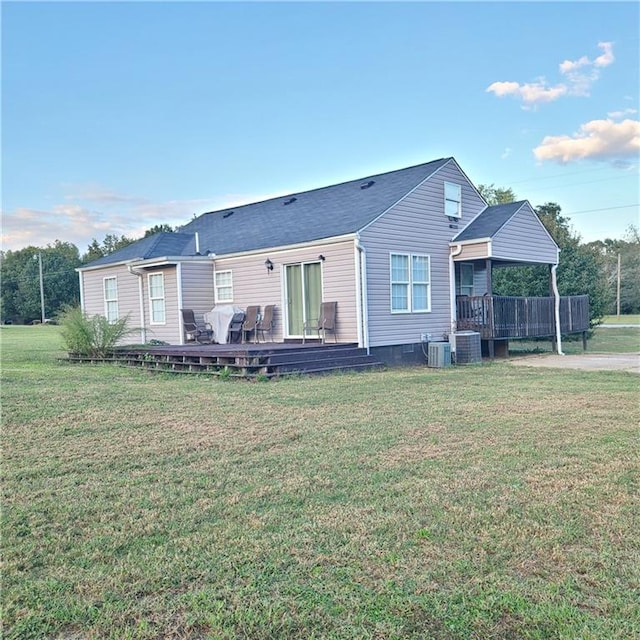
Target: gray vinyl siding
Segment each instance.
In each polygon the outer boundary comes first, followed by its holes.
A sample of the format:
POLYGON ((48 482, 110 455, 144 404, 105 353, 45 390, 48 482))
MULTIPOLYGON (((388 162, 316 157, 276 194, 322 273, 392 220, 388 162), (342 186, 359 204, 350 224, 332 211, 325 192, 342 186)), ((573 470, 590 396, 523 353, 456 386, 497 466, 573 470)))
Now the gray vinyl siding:
MULTIPOLYGON (((139 284, 138 277, 130 273, 125 266, 121 265, 101 269, 82 272, 81 280, 83 305, 83 310, 87 316, 105 316, 105 308, 103 282, 105 278, 116 277, 117 288, 118 310, 119 318, 123 318, 129 313, 129 327, 142 327, 142 321, 140 315, 139 292, 139 284)), ((141 335, 136 333, 128 338, 129 342, 139 342, 141 335)))
POLYGON ((181 340, 179 321, 179 312, 177 278, 177 269, 175 265, 167 265, 160 267, 145 270, 143 277, 143 303, 145 312, 147 340, 156 339, 172 344, 180 344, 181 340), (165 317, 165 322, 161 324, 151 324, 150 319, 151 315, 148 285, 148 275, 157 273, 164 273, 165 317))
POLYGON ((449 241, 486 206, 471 184, 454 162, 449 162, 393 208, 361 232, 361 241, 367 252, 367 280, 368 316, 370 343, 371 347, 419 342, 421 333, 426 332, 438 337, 449 333, 451 325, 450 309, 449 260, 449 241), (427 313, 392 314, 390 296, 390 253, 408 253, 429 255, 431 259, 431 311, 427 313), (453 223, 444 213, 444 181, 460 184, 462 188, 462 218, 453 223), (455 224, 458 228, 451 228, 449 224, 455 224))
POLYGON ((180 267, 182 286, 182 303, 180 308, 188 309, 192 309, 196 316, 197 321, 202 321, 203 314, 210 311, 214 306, 214 291, 213 268, 213 261, 205 262, 200 261, 198 262, 183 262, 180 267))
POLYGON ((215 260, 215 270, 232 270, 233 292, 233 302, 225 303, 245 308, 250 305, 259 305, 262 309, 268 304, 276 304, 275 323, 273 334, 273 341, 281 341, 286 337, 284 323, 284 269, 286 265, 304 262, 316 262, 320 254, 326 258, 322 264, 323 301, 337 301, 337 338, 339 342, 357 342, 355 270, 354 244, 352 240, 334 243, 320 244, 301 248, 280 250, 274 249, 259 253, 228 258, 220 257, 215 260), (267 272, 265 262, 268 257, 274 265, 273 271, 267 272))
POLYGON ((542 224, 528 204, 525 204, 498 232, 493 238, 492 247, 492 257, 504 259, 516 259, 523 262, 534 262, 555 264, 558 260, 558 252, 557 247, 542 224))

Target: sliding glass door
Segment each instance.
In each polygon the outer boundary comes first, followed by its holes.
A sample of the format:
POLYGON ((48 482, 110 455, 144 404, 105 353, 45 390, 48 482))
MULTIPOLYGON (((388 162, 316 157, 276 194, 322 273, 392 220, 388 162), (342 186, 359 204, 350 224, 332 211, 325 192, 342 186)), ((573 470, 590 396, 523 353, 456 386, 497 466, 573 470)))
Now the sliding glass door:
POLYGON ((317 262, 286 265, 286 275, 285 279, 286 285, 287 321, 287 333, 289 337, 302 337, 304 323, 312 319, 317 319, 322 299, 321 263, 317 262))

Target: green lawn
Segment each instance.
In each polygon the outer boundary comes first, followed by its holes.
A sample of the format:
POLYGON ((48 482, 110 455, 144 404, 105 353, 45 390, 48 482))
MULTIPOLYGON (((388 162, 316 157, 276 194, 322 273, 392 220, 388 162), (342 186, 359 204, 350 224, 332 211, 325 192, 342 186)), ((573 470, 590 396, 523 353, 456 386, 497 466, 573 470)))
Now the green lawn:
POLYGON ((628 373, 518 368, 506 362, 447 369, 415 368, 254 383, 162 374, 105 366, 71 365, 62 361, 57 327, 2 327, 2 467, 3 637, 13 639, 158 638, 285 639, 627 639, 640 636, 640 546, 638 484, 638 377, 628 373))
MULTIPOLYGON (((640 352, 640 327, 619 327, 609 328, 597 327, 588 341, 587 352, 592 353, 633 353, 640 352)), ((514 355, 533 352, 537 353, 552 352, 551 342, 547 340, 510 340, 509 345, 510 354, 514 355)), ((581 334, 563 338, 562 347, 563 352, 570 355, 584 353, 581 334)))
POLYGON ((605 316, 602 323, 609 324, 636 324, 640 325, 640 314, 633 314, 631 315, 623 315, 619 316, 613 315, 605 316))

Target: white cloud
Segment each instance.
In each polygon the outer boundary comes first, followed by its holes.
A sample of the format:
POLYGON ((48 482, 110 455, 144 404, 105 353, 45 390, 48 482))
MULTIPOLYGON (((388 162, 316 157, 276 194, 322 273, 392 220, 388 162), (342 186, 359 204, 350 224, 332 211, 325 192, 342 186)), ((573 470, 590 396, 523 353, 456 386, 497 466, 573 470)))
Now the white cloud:
POLYGON ((610 118, 616 120, 624 117, 628 115, 633 115, 637 113, 637 109, 631 108, 626 109, 617 111, 608 112, 607 115, 610 118))
POLYGON ((591 88, 598 79, 600 74, 600 69, 610 65, 615 59, 613 53, 613 44, 609 42, 601 42, 597 45, 603 50, 602 54, 592 61, 584 55, 574 61, 566 60, 559 64, 559 70, 565 81, 550 85, 543 77, 532 83, 521 83, 513 81, 500 81, 492 83, 485 91, 494 93, 498 97, 513 96, 523 101, 523 108, 528 109, 538 104, 552 102, 563 96, 589 96, 591 88))
POLYGON ((581 125, 580 130, 572 136, 565 135, 555 136, 546 136, 534 151, 535 157, 540 161, 550 160, 562 163, 578 160, 587 159, 606 161, 610 161, 620 166, 627 165, 631 159, 637 159, 640 152, 640 121, 627 119, 617 123, 610 119, 594 120, 581 125))
POLYGON ((511 154, 512 151, 511 148, 506 147, 501 156, 502 159, 504 159, 508 158, 511 154))
POLYGON ((159 224, 168 224, 172 226, 185 225, 196 215, 209 211, 218 210, 280 196, 285 193, 261 194, 228 194, 207 198, 155 202, 142 197, 119 194, 113 191, 96 188, 75 190, 73 194, 65 197, 66 202, 54 205, 49 211, 27 207, 20 207, 12 211, 2 211, 2 232, 0 242, 3 250, 16 250, 30 245, 42 247, 59 240, 74 243, 83 253, 94 238, 101 242, 107 234, 137 238, 142 237, 147 229, 159 224))
POLYGON ((492 84, 487 88, 486 92, 492 92, 498 97, 503 97, 508 95, 512 95, 522 100, 526 107, 540 103, 549 102, 553 101, 567 93, 567 87, 561 84, 551 87, 547 85, 545 79, 541 79, 534 83, 520 84, 516 82, 496 82, 492 84))
POLYGON ((594 62, 595 66, 599 67, 603 67, 608 66, 613 63, 615 59, 612 48, 613 43, 607 42, 601 42, 597 45, 603 49, 603 54, 596 58, 594 62))

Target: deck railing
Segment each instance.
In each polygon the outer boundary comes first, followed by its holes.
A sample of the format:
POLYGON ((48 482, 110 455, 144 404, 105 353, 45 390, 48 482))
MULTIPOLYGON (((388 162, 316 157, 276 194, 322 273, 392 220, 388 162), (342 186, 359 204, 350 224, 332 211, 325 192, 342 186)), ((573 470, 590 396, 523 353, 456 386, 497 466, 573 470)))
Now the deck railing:
MULTIPOLYGON (((457 330, 470 330, 480 332, 482 339, 499 339, 555 336, 554 297, 528 297, 486 296, 462 296, 457 299, 457 330)), ((566 334, 587 331, 589 327, 589 302, 587 294, 578 296, 564 296, 560 298, 560 321, 561 333, 566 334)))

